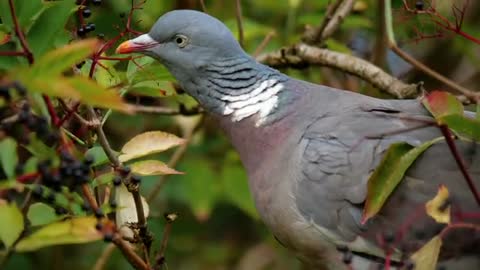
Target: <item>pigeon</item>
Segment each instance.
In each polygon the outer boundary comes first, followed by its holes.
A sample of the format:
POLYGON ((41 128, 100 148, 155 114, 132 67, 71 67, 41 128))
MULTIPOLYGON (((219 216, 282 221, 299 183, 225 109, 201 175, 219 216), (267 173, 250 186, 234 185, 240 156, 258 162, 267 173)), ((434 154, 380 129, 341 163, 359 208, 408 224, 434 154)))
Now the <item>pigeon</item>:
MULTIPOLYGON (((365 223, 361 220, 367 194, 367 181, 392 143, 404 142, 416 146, 443 135, 438 128, 414 120, 434 120, 418 99, 394 100, 380 99, 295 79, 258 62, 244 51, 227 27, 219 20, 205 13, 191 10, 173 10, 160 17, 148 33, 124 42, 117 49, 117 53, 139 53, 155 58, 167 68, 186 92, 196 99, 225 133, 238 153, 248 175, 249 187, 262 220, 280 243, 289 249, 312 269, 369 269, 372 261, 382 261, 387 255, 392 264, 402 265, 408 257, 441 231, 446 226, 437 223, 423 211, 426 202, 435 196, 441 184, 450 190, 452 207, 459 206, 464 213, 478 211, 478 206, 444 141, 433 144, 414 162, 378 214, 365 223)), ((448 264, 469 257, 472 262, 466 269, 480 269, 480 232, 474 229, 459 229, 445 235, 440 258, 448 264)), ((480 186, 480 144, 456 139, 455 143, 475 184, 480 186)))

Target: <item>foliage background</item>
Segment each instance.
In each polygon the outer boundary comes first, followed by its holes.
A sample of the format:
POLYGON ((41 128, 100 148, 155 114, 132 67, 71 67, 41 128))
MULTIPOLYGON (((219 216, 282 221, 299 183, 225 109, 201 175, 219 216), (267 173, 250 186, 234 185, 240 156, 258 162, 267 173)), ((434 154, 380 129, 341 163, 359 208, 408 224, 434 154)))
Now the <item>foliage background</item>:
MULTIPOLYGON (((174 224, 166 255, 168 269, 299 269, 298 261, 277 243, 258 218, 249 193, 245 175, 237 155, 212 122, 208 118, 195 135, 191 144, 176 169, 185 172, 185 175, 171 176, 154 202, 150 204, 151 213, 148 223, 157 240, 153 246, 159 248, 159 240, 165 225, 162 215, 166 212, 177 212, 181 216, 174 224)), ((419 37, 415 29, 426 34, 436 32, 436 27, 427 19, 402 13, 401 0, 394 0, 395 32, 402 48, 434 69, 461 84, 472 89, 478 88, 480 64, 479 46, 458 36, 450 34, 434 38, 419 37)), ((252 54, 267 34, 274 30, 275 35, 263 51, 270 51, 298 41, 306 25, 318 25, 322 20, 328 1, 292 0, 243 0, 242 4, 246 51, 252 54)), ((360 0, 356 2, 355 12, 345 19, 340 30, 327 44, 330 49, 353 54, 372 60, 377 40, 381 39, 378 23, 379 11, 378 0, 360 0)), ((91 269, 107 243, 96 242, 87 245, 69 246, 58 246, 31 253, 14 254, 5 269, 91 269)), ((117 149, 133 136, 147 130, 162 130, 182 135, 182 130, 192 125, 199 117, 144 115, 126 115, 115 112, 106 124, 106 131, 113 148, 117 149)), ((291 75, 302 79, 382 97, 387 97, 356 78, 331 69, 315 67, 301 70, 285 70, 291 75)), ((92 6, 92 17, 87 20, 96 24, 96 30, 91 36, 102 32, 108 40, 118 34, 118 26, 123 25, 131 5, 131 0, 104 0, 101 6, 92 6)), ((170 0, 158 1, 148 0, 142 9, 134 13, 133 28, 146 33, 158 17, 169 10, 180 8, 201 9, 200 1, 191 0, 170 0)), ((424 81, 427 90, 438 89, 449 90, 438 82, 418 72, 383 47, 386 53, 377 63, 395 76, 409 82, 424 81)), ((226 23, 237 36, 234 1, 213 1, 205 1, 208 12, 226 23)), ((151 105, 172 105, 178 102, 193 106, 193 101, 187 97, 174 95, 161 99, 141 98, 130 95, 128 101, 151 105)), ((480 4, 471 0, 463 29, 473 36, 480 37, 480 29, 478 25, 480 4)), ((132 269, 116 249, 105 269, 132 269)), ((149 194, 159 177, 151 177, 142 182, 143 194, 149 194)), ((437 1, 441 12, 451 17, 450 9, 455 1, 437 1)), ((61 32, 54 41, 60 44, 71 35, 67 32, 61 32)), ((160 160, 167 160, 172 152, 159 154, 160 160)), ((8 66, 7 60, 0 59, 0 65, 8 66)), ((116 65, 120 70, 125 68, 124 62, 116 65)))

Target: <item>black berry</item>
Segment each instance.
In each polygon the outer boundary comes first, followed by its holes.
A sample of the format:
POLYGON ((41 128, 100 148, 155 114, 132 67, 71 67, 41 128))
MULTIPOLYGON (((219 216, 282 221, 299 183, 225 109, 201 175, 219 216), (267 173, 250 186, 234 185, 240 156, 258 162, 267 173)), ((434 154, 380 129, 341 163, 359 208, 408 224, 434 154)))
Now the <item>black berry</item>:
POLYGON ((100 0, 92 0, 93 5, 99 6, 100 4, 101 6, 102 1, 100 0))
POLYGON ((86 33, 94 31, 96 29, 96 25, 93 23, 88 23, 85 27, 85 29, 86 33))
POLYGON ((85 28, 81 27, 77 29, 77 35, 80 37, 84 37, 86 35, 86 31, 85 28))
POLYGON ((118 176, 115 176, 112 181, 114 186, 118 186, 122 183, 122 179, 118 176))
POLYGON ((135 184, 139 184, 141 181, 141 177, 138 175, 132 175, 131 178, 131 183, 135 184))
POLYGON ((416 9, 421 11, 422 10, 424 9, 424 2, 422 1, 416 1, 415 6, 416 9))
POLYGON ((96 212, 94 213, 96 218, 100 218, 104 216, 104 214, 102 210, 103 209, 98 208, 94 211, 96 212))
POLYGON ((82 9, 82 13, 83 17, 88 18, 90 17, 92 13, 91 14, 91 10, 87 7, 87 8, 82 9))

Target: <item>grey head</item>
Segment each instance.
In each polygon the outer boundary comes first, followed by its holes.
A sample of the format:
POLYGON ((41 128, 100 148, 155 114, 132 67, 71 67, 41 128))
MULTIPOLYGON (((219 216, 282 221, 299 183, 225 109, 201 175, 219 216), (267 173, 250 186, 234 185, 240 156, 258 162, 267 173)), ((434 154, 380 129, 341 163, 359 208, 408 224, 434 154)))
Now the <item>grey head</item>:
POLYGON ((157 59, 168 68, 183 88, 191 95, 198 100, 207 111, 218 114, 231 116, 233 121, 239 121, 250 116, 259 114, 262 121, 276 108, 279 91, 284 88, 282 82, 288 78, 277 71, 258 63, 244 52, 228 28, 219 20, 205 13, 192 10, 176 10, 167 13, 160 17, 148 33, 123 43, 117 48, 117 52, 122 53, 139 52, 157 59))
POLYGON ((157 59, 169 69, 179 82, 188 80, 199 75, 199 69, 207 65, 220 59, 239 57, 248 57, 233 36, 229 29, 219 20, 205 13, 193 10, 174 10, 165 14, 158 19, 151 29, 148 34, 142 35, 121 45, 117 50, 119 53, 139 52, 157 59))

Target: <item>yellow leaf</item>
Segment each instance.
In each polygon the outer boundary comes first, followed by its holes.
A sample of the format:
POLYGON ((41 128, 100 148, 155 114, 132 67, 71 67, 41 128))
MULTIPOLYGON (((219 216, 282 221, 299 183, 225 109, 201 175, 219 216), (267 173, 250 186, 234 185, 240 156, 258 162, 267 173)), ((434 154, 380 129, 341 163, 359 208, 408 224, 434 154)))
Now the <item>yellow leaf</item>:
POLYGON ((29 236, 24 238, 16 245, 15 250, 21 252, 33 251, 48 246, 66 244, 77 244, 90 242, 99 240, 103 238, 102 233, 96 230, 95 226, 98 222, 95 217, 77 217, 79 218, 74 218, 63 221, 52 223, 43 227, 29 236))
POLYGON ((185 143, 185 140, 176 136, 172 134, 160 131, 152 131, 150 132, 146 132, 136 136, 124 145, 121 151, 122 154, 119 156, 119 160, 123 162, 147 155, 164 151, 168 149, 185 143))
POLYGON ((415 266, 415 270, 435 270, 440 250, 442 243, 442 239, 438 235, 434 237, 426 244, 411 256, 411 260, 413 261, 415 266))
POLYGON ((446 186, 441 185, 438 190, 437 195, 431 200, 427 202, 425 206, 427 214, 431 216, 436 222, 441 223, 446 223, 446 224, 450 223, 450 208, 449 204, 445 209, 444 205, 447 201, 449 197, 449 192, 446 186))
POLYGON ((135 173, 141 175, 156 175, 177 174, 183 174, 183 173, 169 167, 163 162, 156 160, 146 160, 144 161, 140 161, 129 165, 133 173, 135 173))

